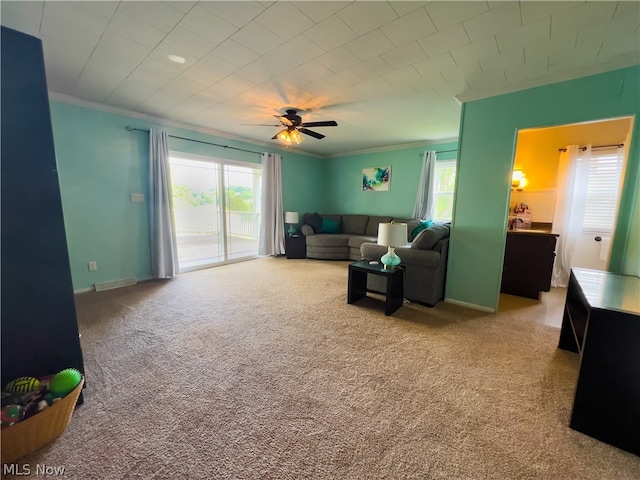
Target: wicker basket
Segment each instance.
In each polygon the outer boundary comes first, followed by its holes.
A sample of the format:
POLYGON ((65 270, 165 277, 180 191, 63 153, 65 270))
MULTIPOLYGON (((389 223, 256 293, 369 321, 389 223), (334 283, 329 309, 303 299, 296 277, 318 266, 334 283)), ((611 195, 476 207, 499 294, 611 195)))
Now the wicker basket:
POLYGON ((71 419, 76 404, 84 383, 84 377, 78 386, 66 396, 51 406, 27 419, 1 430, 1 463, 11 463, 37 450, 53 441, 63 433, 71 419))

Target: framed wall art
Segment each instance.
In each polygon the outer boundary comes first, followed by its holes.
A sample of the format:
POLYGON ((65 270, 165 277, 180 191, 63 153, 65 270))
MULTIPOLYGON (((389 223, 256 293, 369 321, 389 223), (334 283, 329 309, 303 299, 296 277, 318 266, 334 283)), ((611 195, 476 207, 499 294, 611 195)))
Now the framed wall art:
POLYGON ((382 167, 367 167, 362 169, 362 191, 389 191, 390 187, 391 170, 391 166, 386 166, 382 167))

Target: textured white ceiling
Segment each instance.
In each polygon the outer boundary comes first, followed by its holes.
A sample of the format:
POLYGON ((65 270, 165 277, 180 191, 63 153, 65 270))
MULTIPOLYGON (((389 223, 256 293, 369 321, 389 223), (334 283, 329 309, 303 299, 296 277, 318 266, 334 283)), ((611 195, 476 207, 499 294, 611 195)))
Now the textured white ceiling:
POLYGON ((458 134, 460 106, 455 97, 466 101, 640 63, 640 1, 473 1, 469 2, 371 1, 342 2, 334 1, 205 1, 142 2, 61 1, 1 1, 1 24, 42 38, 49 88, 53 93, 163 118, 262 143, 270 143, 278 127, 247 126, 242 123, 275 124, 273 114, 283 114, 287 107, 300 109, 304 121, 336 120, 340 126, 313 129, 327 136, 320 140, 308 136, 294 149, 324 156, 383 147, 455 138, 458 134), (185 57, 184 65, 168 61, 169 54, 185 57))

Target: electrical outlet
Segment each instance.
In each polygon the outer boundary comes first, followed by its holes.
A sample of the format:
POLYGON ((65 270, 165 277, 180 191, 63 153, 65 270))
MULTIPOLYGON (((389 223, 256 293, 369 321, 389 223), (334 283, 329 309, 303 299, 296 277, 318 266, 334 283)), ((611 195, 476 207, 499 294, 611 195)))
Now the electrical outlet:
POLYGON ((131 193, 130 196, 130 201, 134 203, 144 203, 144 195, 140 193, 131 193))
POLYGON ((97 269, 97 262, 95 261, 92 261, 88 262, 88 267, 89 271, 96 271, 97 269))

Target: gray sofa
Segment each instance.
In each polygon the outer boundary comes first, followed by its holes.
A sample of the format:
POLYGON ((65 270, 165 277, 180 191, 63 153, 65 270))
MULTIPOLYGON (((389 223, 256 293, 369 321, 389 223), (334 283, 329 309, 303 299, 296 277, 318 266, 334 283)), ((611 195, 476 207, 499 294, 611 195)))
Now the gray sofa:
MULTIPOLYGON (((378 224, 392 221, 408 223, 408 237, 406 246, 395 247, 405 272, 405 282, 404 297, 412 301, 432 306, 443 298, 446 275, 449 239, 449 224, 437 224, 425 229, 413 238, 413 232, 421 220, 396 218, 388 216, 375 216, 348 214, 342 215, 323 215, 307 213, 303 216, 301 231, 305 236, 307 258, 319 259, 359 261, 364 259, 378 261, 387 251, 387 247, 377 244, 378 224), (322 222, 325 218, 329 224, 323 229, 322 222)), ((367 287, 370 290, 382 293, 386 292, 385 278, 375 275, 368 275, 367 287)))
MULTIPOLYGON (((417 235, 410 245, 395 248, 395 252, 400 258, 405 272, 404 295, 406 299, 424 304, 428 306, 433 306, 443 298, 446 278, 446 269, 448 256, 449 236, 449 224, 436 224, 417 235)), ((364 243, 361 247, 361 257, 366 260, 379 260, 387 251, 387 247, 373 243, 364 243)), ((367 289, 382 293, 386 292, 385 278, 375 275, 368 275, 367 289)))
POLYGON ((361 245, 368 242, 373 243, 377 242, 378 230, 379 223, 387 223, 392 221, 408 223, 408 233, 410 238, 412 230, 421 222, 419 220, 394 218, 390 216, 375 216, 352 214, 327 214, 305 213, 303 217, 301 231, 305 236, 307 258, 331 260, 352 260, 357 261, 362 260, 361 251, 361 245), (317 217, 330 220, 333 226, 337 225, 337 229, 325 228, 317 224, 317 217), (324 233, 328 230, 333 233, 324 233))

